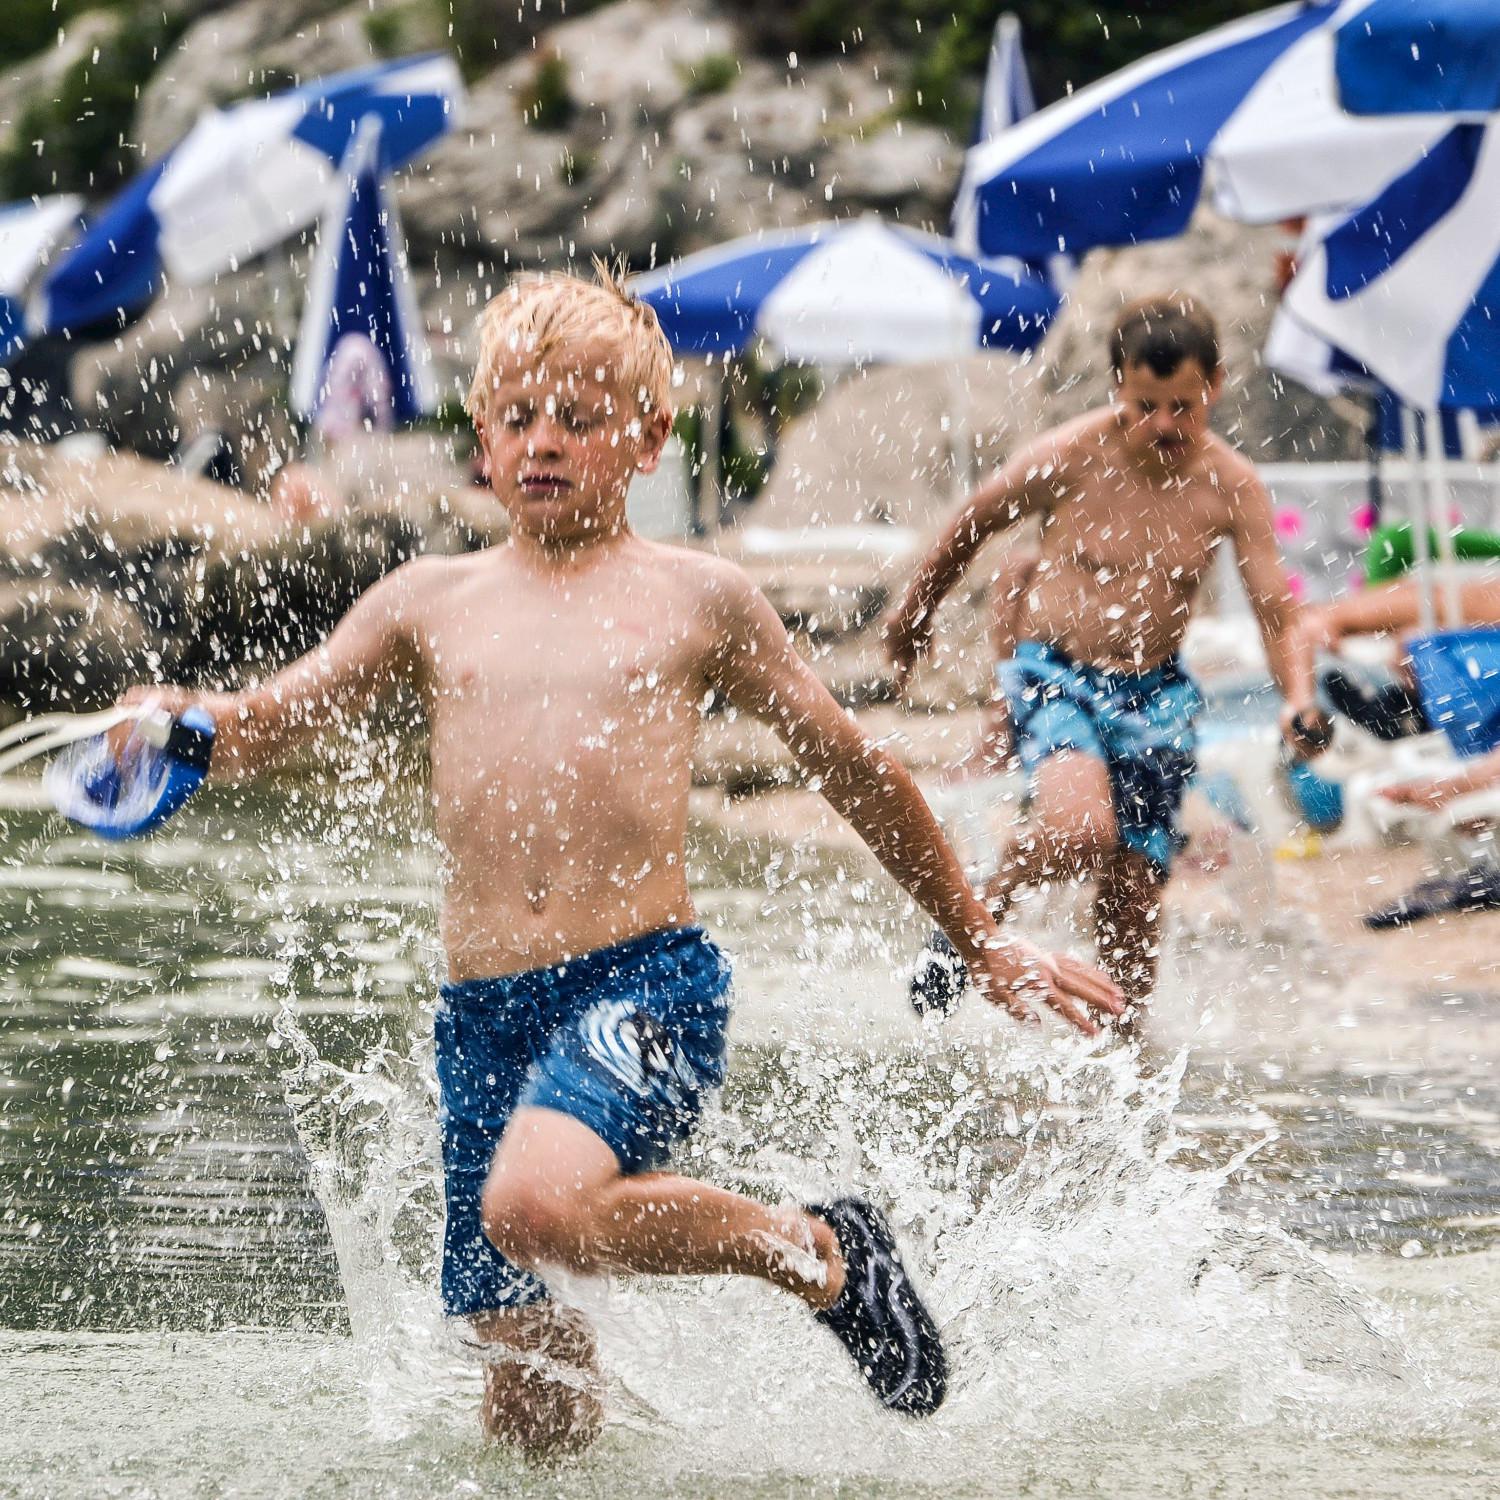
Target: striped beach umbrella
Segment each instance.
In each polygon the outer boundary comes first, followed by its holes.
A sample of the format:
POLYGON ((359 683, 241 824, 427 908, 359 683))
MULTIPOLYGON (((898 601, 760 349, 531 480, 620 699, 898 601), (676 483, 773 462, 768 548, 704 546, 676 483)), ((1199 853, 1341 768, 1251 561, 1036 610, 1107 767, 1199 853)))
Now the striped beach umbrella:
POLYGON ((1349 113, 1364 115, 1403 115, 1417 113, 1478 116, 1500 111, 1500 5, 1494 0, 1374 0, 1341 23, 1336 39, 1335 64, 1340 102, 1349 113))
MULTIPOLYGON (((1500 406, 1500 191, 1500 130, 1465 122, 1452 128, 1440 145, 1357 212, 1315 226, 1304 243, 1300 267, 1283 300, 1287 316, 1358 361, 1410 406, 1422 411, 1425 433, 1439 433, 1444 409, 1492 410, 1500 406)), ((1446 567, 1446 610, 1450 624, 1458 621, 1459 594, 1454 576, 1444 449, 1436 440, 1426 443, 1426 523, 1416 529, 1424 550, 1430 529, 1446 567)), ((1428 623, 1433 617, 1430 577, 1423 598, 1428 623)))
POLYGON ((814 363, 851 364, 949 359, 984 349, 1028 350, 1041 339, 1061 300, 1049 284, 1017 260, 979 263, 958 254, 948 240, 868 218, 824 222, 772 234, 751 236, 688 257, 635 279, 632 290, 655 309, 665 331, 678 351, 734 354, 759 337, 784 358, 814 363))
POLYGON ((38 330, 55 332, 83 327, 136 312, 157 294, 164 274, 202 283, 260 253, 314 221, 339 181, 340 165, 362 122, 372 117, 380 121, 380 170, 387 172, 407 162, 452 128, 464 95, 456 64, 446 55, 436 54, 363 68, 321 79, 287 92, 206 113, 179 145, 135 179, 94 219, 80 242, 46 277, 32 315, 38 330))
POLYGON ((1500 130, 1464 123, 1453 128, 1440 145, 1355 213, 1317 227, 1303 247, 1300 268, 1287 291, 1285 305, 1291 317, 1356 358, 1411 405, 1422 409, 1495 407, 1500 404, 1500 174, 1500 130))
POLYGON ((1340 102, 1334 61, 1338 37, 1378 0, 1326 0, 1283 5, 1234 22, 1151 56, 1048 107, 974 149, 965 174, 974 185, 975 243, 984 254, 1009 253, 1028 258, 1174 236, 1183 232, 1206 190, 1221 211, 1246 222, 1267 222, 1357 206, 1375 196, 1388 181, 1444 135, 1450 123, 1427 115, 1355 117, 1340 102))
POLYGON ((36 200, 0 205, 0 364, 14 357, 24 342, 26 292, 59 241, 72 230, 82 205, 81 199, 73 195, 58 195, 36 200))

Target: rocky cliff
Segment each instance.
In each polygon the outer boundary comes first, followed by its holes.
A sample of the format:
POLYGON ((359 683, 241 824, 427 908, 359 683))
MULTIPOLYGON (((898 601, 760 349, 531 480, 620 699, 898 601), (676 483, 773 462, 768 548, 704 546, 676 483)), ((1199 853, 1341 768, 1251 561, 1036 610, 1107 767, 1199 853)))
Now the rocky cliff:
MULTIPOLYGON (((455 0, 176 0, 165 7, 158 54, 132 103, 100 101, 118 114, 107 125, 144 162, 170 148, 205 106, 425 46, 458 46, 473 80, 462 125, 400 178, 398 198, 422 308, 445 386, 457 395, 466 369, 474 310, 515 267, 585 262, 592 253, 623 253, 636 268, 755 229, 874 211, 933 228, 945 225, 961 161, 960 143, 912 114, 911 58, 878 44, 831 56, 768 55, 780 6, 762 13, 719 0, 640 0, 528 7, 455 0)), ((172 287, 124 338, 83 350, 72 365, 81 417, 142 452, 164 453, 202 424, 231 428, 255 477, 295 442, 281 399, 309 250, 297 243, 204 287, 172 287)), ((1287 411, 1255 364, 1274 301, 1270 236, 1203 219, 1191 235, 1168 244, 1092 256, 1040 365, 1044 394, 1067 406, 1099 390, 1097 348, 1112 309, 1125 294, 1168 283, 1206 292, 1226 324, 1235 382, 1226 424, 1266 458, 1348 448, 1349 426, 1315 402, 1287 411)), ((106 92, 94 73, 144 25, 130 8, 72 18, 54 48, 0 71, 0 159, 33 156, 42 169, 61 142, 26 139, 59 110, 93 111, 91 102, 68 103, 81 87, 106 92)), ((1004 439, 980 424, 980 448, 1004 439)), ((925 427, 917 448, 944 441, 925 427)))
MULTIPOLYGON (((65 142, 47 123, 95 115, 117 173, 168 150, 207 105, 432 45, 457 48, 471 80, 461 127, 399 178, 398 199, 422 312, 445 389, 456 398, 466 380, 475 312, 515 268, 583 262, 592 252, 624 254, 636 268, 755 229, 871 211, 941 229, 961 167, 960 142, 913 107, 913 58, 888 43, 799 55, 776 28, 789 5, 750 9, 722 0, 648 0, 515 6, 512 0, 168 0, 158 22, 128 6, 71 16, 54 46, 0 69, 0 169, 44 192, 65 142), (136 85, 121 85, 122 58, 145 69, 136 85)), ((120 678, 146 670, 201 677, 242 669, 308 639, 364 583, 414 548, 472 546, 494 523, 468 503, 457 429, 412 440, 427 455, 401 493, 366 496, 341 518, 289 531, 255 501, 122 456, 83 469, 50 455, 12 449, 0 478, 0 625, 6 632, 0 699, 25 703, 105 697, 120 678)), ((1231 374, 1222 425, 1259 458, 1344 455, 1355 443, 1347 417, 1273 383, 1257 362, 1274 303, 1273 236, 1203 216, 1182 240, 1088 257, 1056 328, 1032 359, 976 358, 958 369, 883 370, 845 380, 779 435, 778 462, 750 517, 781 526, 867 517, 926 527, 963 481, 1033 430, 1104 396, 1103 336, 1119 303, 1150 288, 1187 288, 1206 297, 1223 321, 1231 374)), ((299 242, 201 287, 173 286, 121 337, 80 349, 71 364, 72 393, 81 421, 144 455, 161 457, 205 427, 230 433, 252 493, 299 442, 285 407, 286 376, 310 246, 299 242)))

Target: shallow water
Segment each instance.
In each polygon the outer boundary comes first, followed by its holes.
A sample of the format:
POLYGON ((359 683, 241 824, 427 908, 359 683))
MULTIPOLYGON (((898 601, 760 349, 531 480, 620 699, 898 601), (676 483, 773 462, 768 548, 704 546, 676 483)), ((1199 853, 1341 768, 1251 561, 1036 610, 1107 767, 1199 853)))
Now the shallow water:
MULTIPOLYGON (((906 1013, 898 975, 923 926, 863 865, 810 844, 740 840, 700 827, 694 856, 704 918, 737 961, 732 1085, 686 1154, 687 1170, 779 1199, 855 1185, 890 1202, 955 1352, 956 1388, 938 1419, 918 1427, 884 1417, 801 1310, 756 1285, 610 1281, 571 1289, 598 1322, 611 1386, 611 1428, 589 1458, 559 1471, 529 1472, 477 1440, 474 1361, 437 1315, 432 1273, 438 1197, 429 1049, 437 859, 423 837, 399 843, 370 829, 411 825, 410 806, 303 790, 203 801, 152 842, 107 849, 34 812, 0 814, 0 1330, 0 1494, 238 1495, 687 1494, 1386 1494, 1473 1495, 1500 1483, 1500 1407, 1492 1377, 1500 1347, 1500 997, 1404 987, 1379 974, 1346 974, 1303 919, 1275 912, 1258 932, 1179 931, 1158 1012, 1159 1071, 1143 1083, 1121 1057, 976 1013, 925 1026, 906 1013)), ((1043 934, 1065 930, 1066 901, 1024 915, 1043 934)))

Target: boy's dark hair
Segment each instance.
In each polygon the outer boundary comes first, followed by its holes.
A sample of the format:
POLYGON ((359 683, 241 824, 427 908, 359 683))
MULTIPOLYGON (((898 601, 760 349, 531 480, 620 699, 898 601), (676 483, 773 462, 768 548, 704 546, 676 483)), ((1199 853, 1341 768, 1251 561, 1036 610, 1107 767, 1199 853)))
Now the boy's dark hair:
POLYGON ((1110 359, 1115 378, 1119 381, 1129 365, 1144 364, 1159 378, 1171 377, 1186 359, 1196 359, 1210 379, 1219 372, 1220 362, 1217 328, 1213 316, 1191 295, 1177 293, 1140 298, 1123 308, 1110 335, 1110 359))

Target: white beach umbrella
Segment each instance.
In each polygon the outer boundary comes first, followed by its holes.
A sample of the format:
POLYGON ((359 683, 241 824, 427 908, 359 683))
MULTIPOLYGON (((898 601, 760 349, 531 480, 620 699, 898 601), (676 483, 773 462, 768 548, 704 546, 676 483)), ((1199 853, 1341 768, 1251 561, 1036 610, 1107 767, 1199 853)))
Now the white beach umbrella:
POLYGON ((340 179, 340 163, 364 119, 381 121, 381 169, 393 171, 452 128, 465 96, 455 61, 442 53, 363 68, 316 80, 292 91, 207 112, 182 142, 116 195, 44 281, 32 313, 33 322, 46 332, 85 328, 140 311, 157 294, 164 271, 190 282, 204 282, 273 246, 315 220, 340 179))

